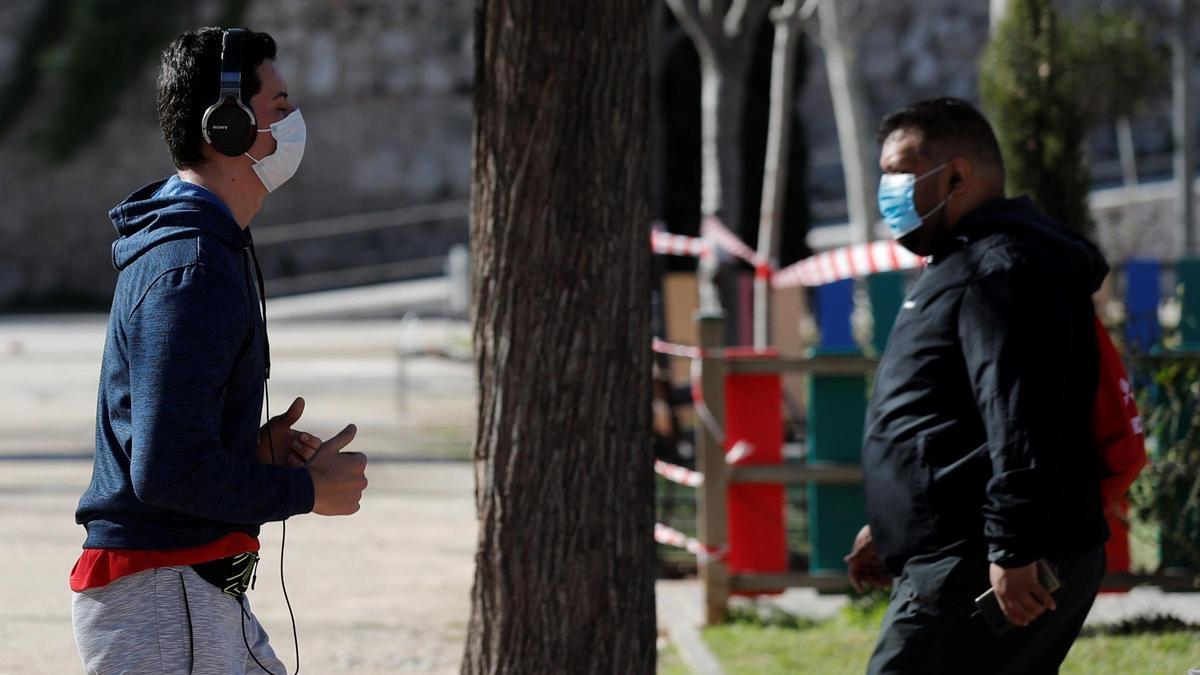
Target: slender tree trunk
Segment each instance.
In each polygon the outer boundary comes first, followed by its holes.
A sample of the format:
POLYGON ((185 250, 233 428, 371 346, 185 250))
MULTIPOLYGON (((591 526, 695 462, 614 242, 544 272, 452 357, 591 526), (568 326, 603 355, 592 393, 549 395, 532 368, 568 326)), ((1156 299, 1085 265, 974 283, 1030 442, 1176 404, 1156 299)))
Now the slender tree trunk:
POLYGON ((1128 189, 1137 185, 1138 179, 1135 150, 1133 139, 1131 119, 1126 115, 1122 115, 1116 121, 1115 125, 1118 149, 1124 184, 1128 189))
MULTIPOLYGON (((786 196, 790 155, 795 74, 794 69, 799 27, 799 2, 791 0, 782 6, 786 11, 772 18, 774 25, 774 36, 771 75, 771 93, 757 251, 760 258, 774 265, 778 263, 780 228, 786 196)), ((768 278, 756 276, 754 290, 754 347, 765 348, 770 340, 770 291, 768 278)))
POLYGON ((702 111, 702 215, 719 217, 734 233, 739 231, 738 217, 741 212, 741 126, 745 103, 745 78, 750 53, 744 49, 728 49, 721 57, 701 55, 702 87, 701 101, 702 111))
POLYGON ((653 673, 655 666, 653 479, 649 432, 649 235, 646 203, 647 63, 644 1, 610 0, 586 5, 512 0, 477 0, 472 232, 475 347, 479 402, 475 455, 479 539, 463 673, 653 673))
MULTIPOLYGON (((748 56, 745 50, 729 49, 721 59, 701 51, 701 89, 702 159, 701 216, 717 218, 733 232, 740 232, 742 180, 741 153, 741 130, 745 99, 745 74, 748 56)), ((717 311, 721 306, 713 280, 717 276, 717 260, 716 256, 701 260, 700 310, 717 311)))
POLYGON ((843 166, 851 242, 860 243, 873 239, 872 227, 877 218, 877 207, 875 201, 876 179, 876 151, 871 139, 861 75, 857 63, 856 46, 840 12, 841 3, 823 0, 818 7, 822 38, 843 166))
POLYGON ((1195 164, 1193 117, 1193 99, 1190 89, 1190 75, 1193 57, 1190 46, 1191 0, 1175 0, 1177 14, 1171 36, 1173 59, 1173 130, 1175 143, 1174 168, 1185 254, 1194 256, 1198 251, 1196 243, 1193 179, 1195 164))
MULTIPOLYGON (((742 152, 741 139, 747 73, 758 28, 771 4, 771 0, 734 0, 730 2, 715 2, 711 0, 665 0, 684 30, 693 41, 701 61, 701 154, 702 160, 701 217, 717 217, 734 233, 741 233, 742 152)), ((715 282, 717 267, 715 256, 701 260, 699 271, 699 298, 701 311, 712 312, 721 308, 715 282)))

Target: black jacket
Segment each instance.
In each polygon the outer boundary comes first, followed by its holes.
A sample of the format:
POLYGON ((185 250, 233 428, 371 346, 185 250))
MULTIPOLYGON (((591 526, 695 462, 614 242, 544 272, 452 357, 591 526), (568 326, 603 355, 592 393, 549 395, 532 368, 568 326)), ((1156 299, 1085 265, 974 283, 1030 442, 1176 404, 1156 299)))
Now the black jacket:
POLYGON ((1099 461, 1092 437, 1092 413, 1098 378, 1098 360, 1091 297, 1107 273, 1107 264, 1094 246, 1040 214, 1027 198, 993 200, 964 216, 955 231, 957 238, 931 261, 910 290, 896 322, 876 377, 867 419, 863 456, 867 513, 876 545, 887 567, 896 575, 911 556, 936 552, 983 557, 1009 568, 1104 542, 1108 536, 1099 493, 1099 461))

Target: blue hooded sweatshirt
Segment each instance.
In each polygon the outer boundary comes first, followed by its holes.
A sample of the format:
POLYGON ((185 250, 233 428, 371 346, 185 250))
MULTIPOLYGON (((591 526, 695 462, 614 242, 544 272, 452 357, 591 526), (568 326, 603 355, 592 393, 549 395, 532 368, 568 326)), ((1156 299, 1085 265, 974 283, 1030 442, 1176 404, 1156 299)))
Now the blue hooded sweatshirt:
POLYGON ((238 530, 256 537, 260 524, 311 511, 315 497, 307 469, 257 464, 256 453, 266 371, 264 333, 248 233, 240 228, 225 205, 212 193, 174 177, 139 189, 109 213, 120 236, 112 248, 113 263, 119 273, 111 311, 99 385, 94 466, 91 483, 80 501, 75 520, 88 529, 84 548, 159 550, 202 545, 238 530))

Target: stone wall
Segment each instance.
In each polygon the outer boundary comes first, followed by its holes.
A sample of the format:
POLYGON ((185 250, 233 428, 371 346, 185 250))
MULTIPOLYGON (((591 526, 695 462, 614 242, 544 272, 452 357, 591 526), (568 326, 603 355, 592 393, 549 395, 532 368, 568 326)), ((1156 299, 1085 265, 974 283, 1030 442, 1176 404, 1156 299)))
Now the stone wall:
MULTIPOLYGON (((298 176, 268 199, 255 227, 465 198, 469 192, 471 116, 470 97, 473 64, 471 0, 291 0, 252 3, 244 23, 253 29, 272 33, 279 45, 278 67, 288 82, 290 95, 303 109, 309 133, 306 154, 298 176)), ((37 102, 0 147, 0 304, 20 297, 106 301, 115 280, 108 248, 115 234, 105 212, 139 186, 170 174, 173 168, 154 119, 154 64, 149 65, 137 83, 129 87, 120 111, 105 128, 100 137, 65 165, 50 168, 23 143, 37 128, 37 102)), ((272 247, 262 251, 267 274, 310 272, 441 253, 466 237, 465 209, 462 218, 422 227, 351 237, 334 237, 272 247)), ((7 73, 23 28, 39 3, 34 0, 0 4, 0 73, 7 73)), ((200 3, 200 24, 210 22, 220 3, 210 0, 200 3)))
MULTIPOLYGON (((280 45, 279 66, 308 122, 309 145, 298 177, 268 200, 256 227, 447 200, 465 200, 469 193, 472 55, 472 4, 470 0, 290 0, 252 3, 245 24, 273 34, 280 45)), ((107 252, 114 234, 104 212, 136 188, 173 170, 153 118, 153 67, 126 91, 121 111, 96 140, 67 165, 48 168, 23 143, 36 128, 37 102, 0 146, 0 305, 19 297, 76 296, 105 300, 115 278, 107 252)), ((860 33, 859 60, 866 78, 871 120, 916 99, 947 94, 977 100, 976 60, 988 33, 988 3, 957 0, 864 0, 855 27, 860 33)), ((262 253, 269 277, 437 255, 466 237, 465 213, 461 219, 426 226, 273 246, 262 253)), ((811 151, 813 204, 817 220, 836 220, 844 214, 837 136, 821 49, 810 43, 811 71, 798 101, 811 151)), ((1165 97, 1134 122, 1138 153, 1148 156, 1170 152, 1169 101, 1165 97)), ((6 73, 25 25, 40 0, 0 2, 0 74, 6 73)), ((1090 149, 1096 176, 1115 176, 1113 131, 1103 128, 1094 134, 1090 149)), ((200 0, 200 18, 216 16, 218 0, 200 0)), ((1108 4, 1147 4, 1133 0, 1113 1, 1108 4)), ((1120 220, 1109 211, 1103 223, 1120 220)), ((1063 0, 1070 7, 1086 0, 1063 0)))

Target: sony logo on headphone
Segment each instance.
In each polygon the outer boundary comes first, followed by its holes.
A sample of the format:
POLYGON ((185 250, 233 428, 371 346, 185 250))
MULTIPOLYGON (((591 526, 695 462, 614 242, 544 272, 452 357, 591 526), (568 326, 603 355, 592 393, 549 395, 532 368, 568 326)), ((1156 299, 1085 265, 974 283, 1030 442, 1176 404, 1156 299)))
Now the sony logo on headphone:
POLYGON ((229 126, 227 125, 215 125, 215 124, 211 126, 215 130, 228 130, 229 126))

